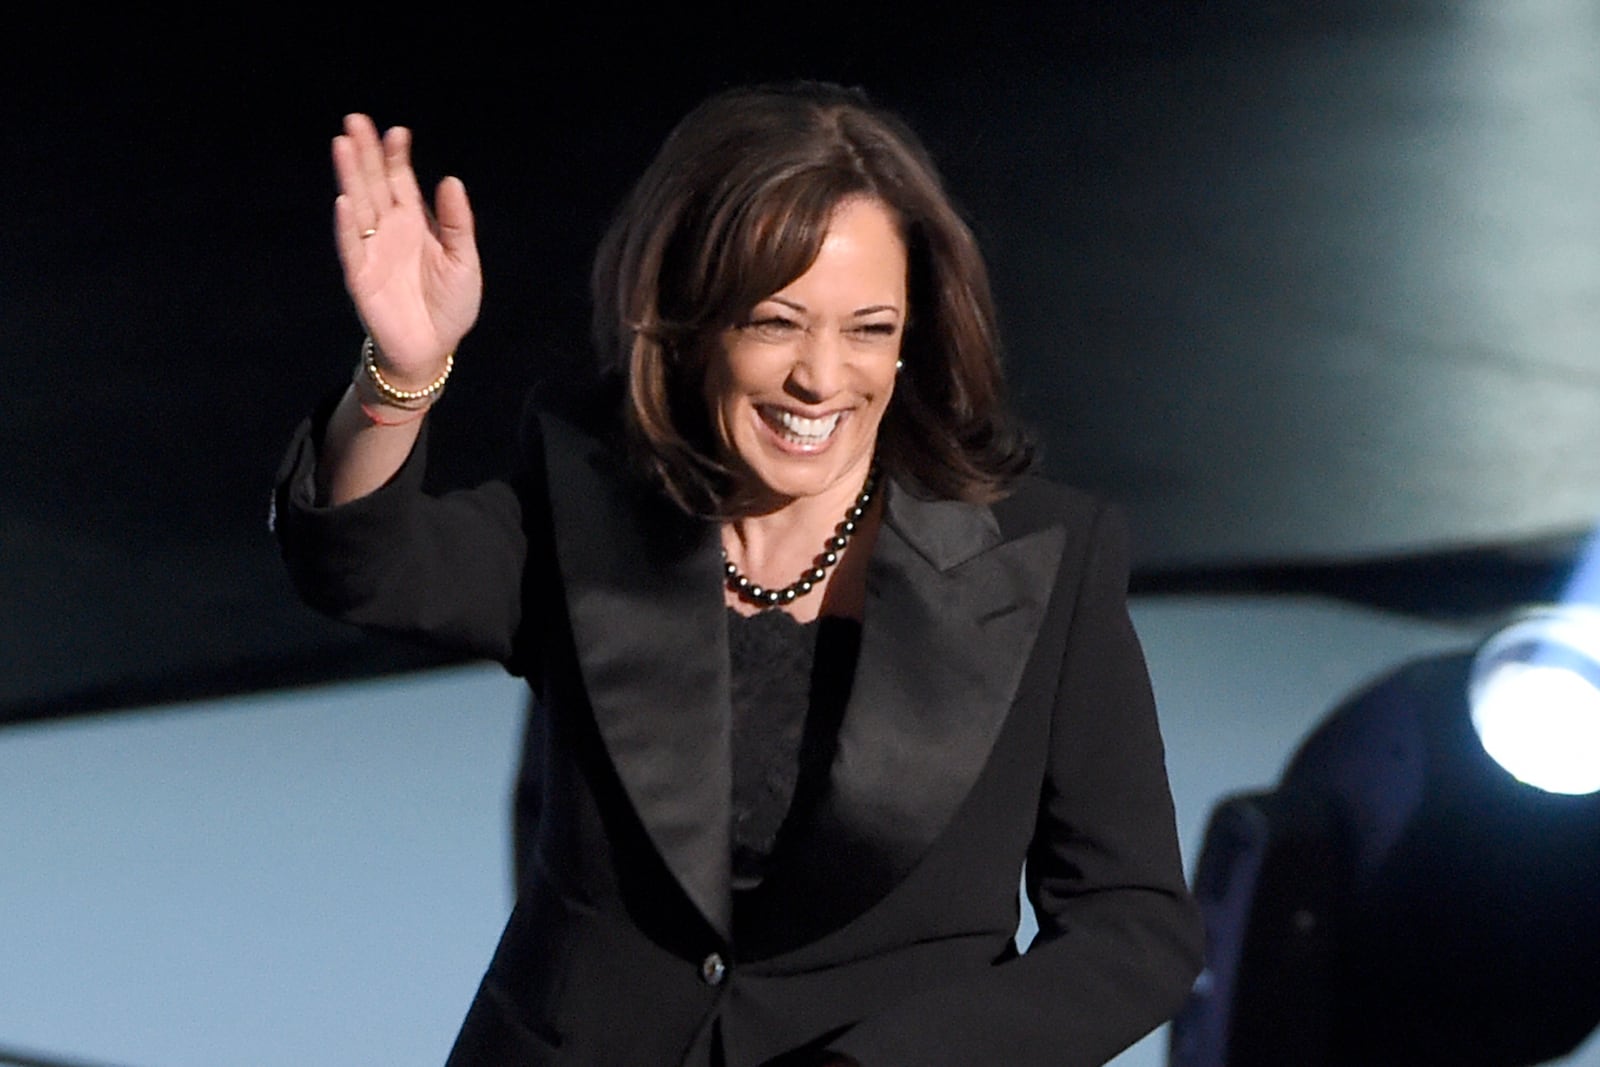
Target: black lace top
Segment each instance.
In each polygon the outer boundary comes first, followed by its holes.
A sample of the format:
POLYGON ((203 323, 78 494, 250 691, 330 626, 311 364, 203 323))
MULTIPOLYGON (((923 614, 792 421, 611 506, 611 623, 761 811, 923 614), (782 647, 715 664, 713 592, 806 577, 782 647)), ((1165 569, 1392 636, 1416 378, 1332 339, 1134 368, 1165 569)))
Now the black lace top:
POLYGON ((860 631, 857 621, 828 616, 804 625, 783 611, 767 611, 744 617, 730 608, 727 613, 732 687, 733 828, 733 887, 738 892, 759 886, 788 823, 802 816, 826 780, 839 724, 853 676, 860 631))

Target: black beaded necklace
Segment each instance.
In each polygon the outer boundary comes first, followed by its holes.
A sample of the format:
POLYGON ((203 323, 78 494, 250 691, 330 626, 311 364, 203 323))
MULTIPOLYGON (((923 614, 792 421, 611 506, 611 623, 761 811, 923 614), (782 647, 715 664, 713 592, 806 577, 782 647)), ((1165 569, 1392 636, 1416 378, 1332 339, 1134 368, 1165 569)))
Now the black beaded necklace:
POLYGON ((879 474, 875 465, 869 472, 861 492, 836 528, 834 534, 825 541, 822 552, 815 559, 812 567, 803 572, 796 581, 780 589, 768 589, 751 581, 729 560, 726 548, 722 550, 726 587, 743 599, 767 609, 786 605, 811 592, 824 578, 828 570, 836 564, 858 528, 875 493, 879 474))

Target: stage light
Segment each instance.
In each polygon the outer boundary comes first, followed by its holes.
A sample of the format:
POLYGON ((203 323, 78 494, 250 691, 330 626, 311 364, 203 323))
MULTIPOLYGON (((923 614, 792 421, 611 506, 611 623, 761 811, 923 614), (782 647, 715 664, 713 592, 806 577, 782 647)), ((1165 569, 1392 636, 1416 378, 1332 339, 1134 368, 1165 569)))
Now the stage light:
POLYGON ((1536 611, 1500 631, 1484 644, 1474 660, 1469 686, 1472 723, 1484 748, 1506 770, 1525 783, 1552 792, 1579 795, 1600 791, 1600 611, 1588 606, 1566 606, 1536 611))
POLYGON ((1308 736, 1272 791, 1229 797, 1214 811, 1194 878, 1208 933, 1207 970, 1171 1030, 1169 1061, 1175 1067, 1409 1067, 1525 1067, 1568 1054, 1600 1023, 1600 793, 1581 790, 1600 762, 1586 744, 1597 730, 1595 614, 1589 609, 1548 609, 1524 616, 1477 648, 1407 663, 1346 699, 1308 736), (1559 776, 1546 778, 1548 746, 1526 740, 1540 724, 1561 726, 1559 776))

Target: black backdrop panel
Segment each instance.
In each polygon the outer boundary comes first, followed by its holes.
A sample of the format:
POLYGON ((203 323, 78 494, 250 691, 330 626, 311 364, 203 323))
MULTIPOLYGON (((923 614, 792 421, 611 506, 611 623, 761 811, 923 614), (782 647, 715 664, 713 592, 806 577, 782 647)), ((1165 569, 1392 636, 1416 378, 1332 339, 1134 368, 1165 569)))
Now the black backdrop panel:
POLYGON ((1429 4, 1122 4, 1080 14, 930 16, 862 5, 713 17, 586 11, 565 29, 450 9, 419 19, 154 23, 136 19, 17 27, 0 80, 0 182, 8 206, 1 269, 0 720, 318 681, 434 662, 428 651, 359 637, 295 603, 265 530, 267 487, 284 440, 313 400, 349 371, 359 340, 331 251, 328 141, 347 109, 414 126, 424 182, 456 172, 474 195, 488 283, 484 313, 435 422, 435 483, 466 484, 498 470, 524 389, 585 360, 588 256, 609 211, 673 120, 706 92, 731 83, 809 75, 862 84, 923 131, 990 254, 1019 404, 1039 430, 1048 470, 1127 504, 1145 576, 1304 567, 1530 544, 1568 560, 1600 505, 1600 119, 1600 16, 1582 3, 1525 10, 1441 1, 1429 4))

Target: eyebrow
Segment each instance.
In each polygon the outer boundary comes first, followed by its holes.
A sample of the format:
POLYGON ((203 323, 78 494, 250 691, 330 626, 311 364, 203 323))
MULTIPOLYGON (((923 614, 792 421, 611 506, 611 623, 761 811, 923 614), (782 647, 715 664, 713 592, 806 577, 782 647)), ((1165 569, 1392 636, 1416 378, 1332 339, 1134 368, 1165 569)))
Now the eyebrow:
MULTIPOLYGON (((896 306, 891 304, 880 304, 860 308, 851 313, 855 318, 881 312, 889 312, 900 313, 900 309, 896 306)), ((780 296, 773 296, 766 299, 770 301, 782 305, 802 314, 809 313, 809 309, 800 302, 780 296)))

